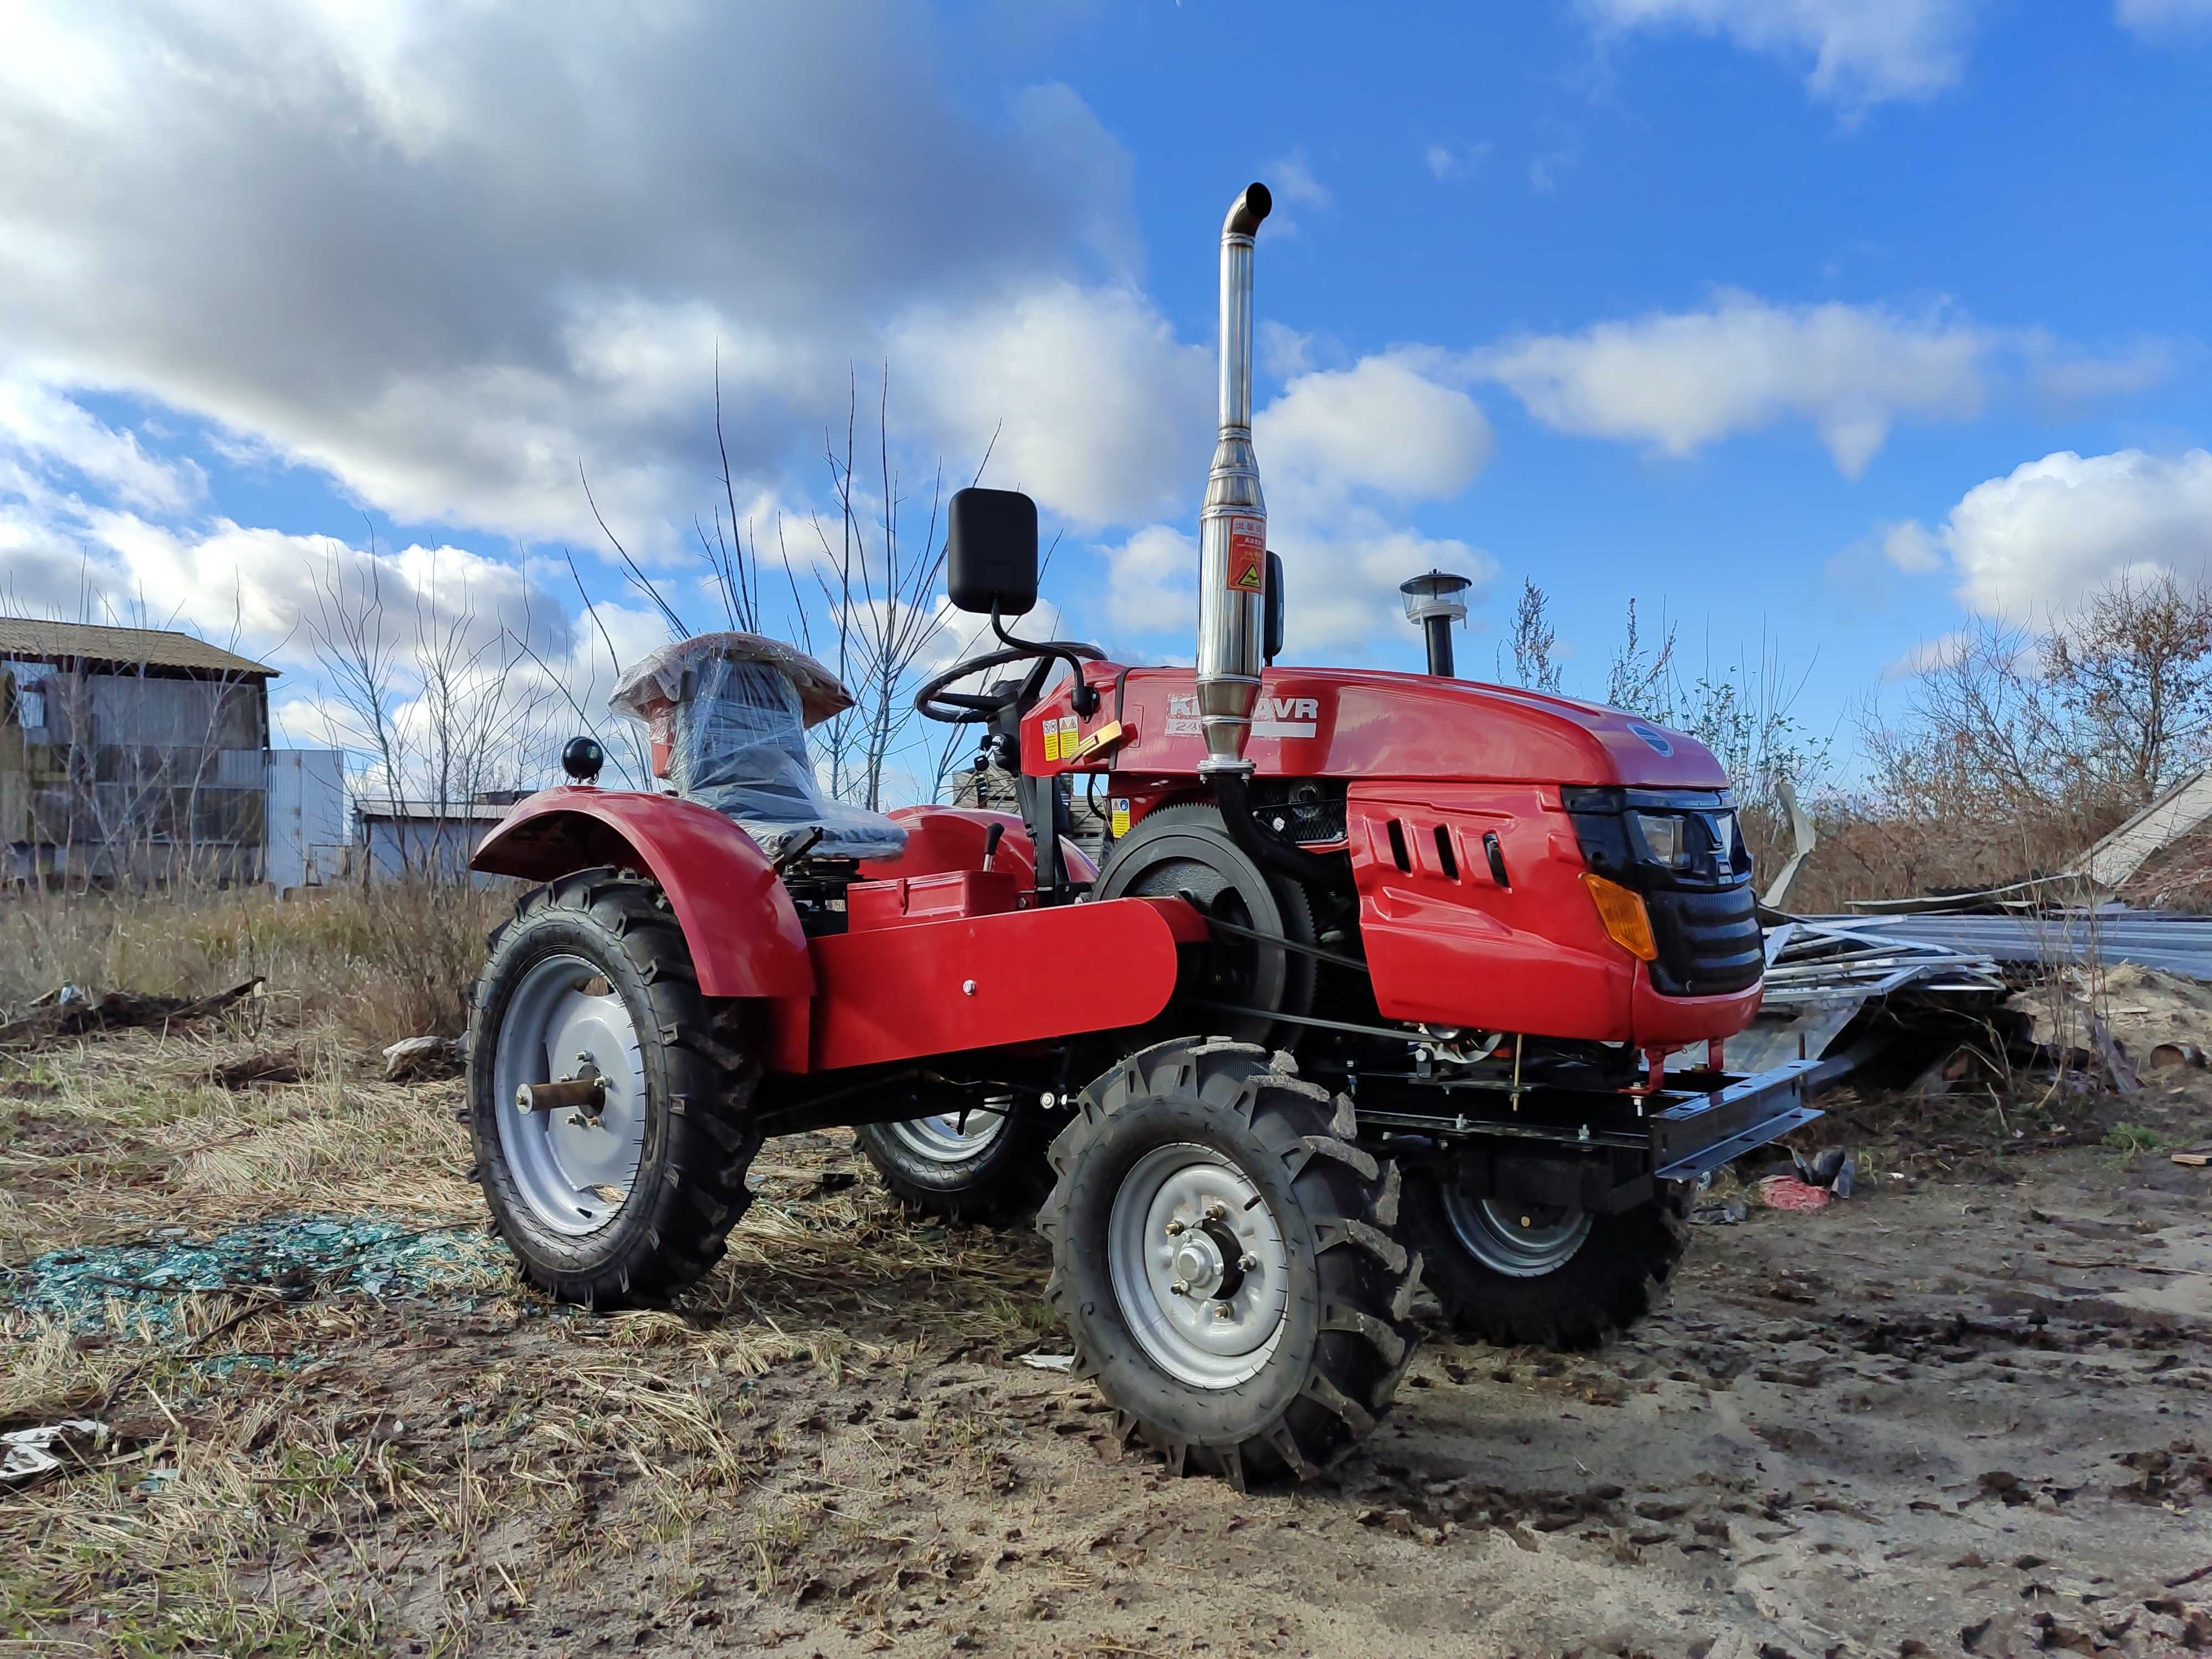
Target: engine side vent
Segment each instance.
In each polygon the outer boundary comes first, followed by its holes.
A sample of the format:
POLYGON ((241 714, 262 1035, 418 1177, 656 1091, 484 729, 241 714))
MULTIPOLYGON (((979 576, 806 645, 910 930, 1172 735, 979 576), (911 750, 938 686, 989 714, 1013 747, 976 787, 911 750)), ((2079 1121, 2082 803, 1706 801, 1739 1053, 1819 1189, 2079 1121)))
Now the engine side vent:
POLYGON ((1439 823, 1434 830, 1434 836, 1441 872, 1446 880, 1456 884, 1460 878, 1460 871, 1449 827, 1439 823))
POLYGON ((1395 866, 1402 872, 1411 872, 1413 866, 1403 824, 1400 820, 1394 817, 1387 822, 1387 833, 1395 866))

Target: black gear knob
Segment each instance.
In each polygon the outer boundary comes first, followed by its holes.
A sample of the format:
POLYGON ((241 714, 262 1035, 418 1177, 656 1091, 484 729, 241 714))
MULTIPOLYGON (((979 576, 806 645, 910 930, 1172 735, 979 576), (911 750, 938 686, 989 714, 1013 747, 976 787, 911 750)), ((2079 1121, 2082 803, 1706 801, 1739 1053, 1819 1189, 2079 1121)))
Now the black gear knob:
POLYGON ((561 754, 562 769, 569 778, 580 784, 594 783, 605 763, 605 752, 601 744, 592 737, 579 736, 570 739, 561 754))

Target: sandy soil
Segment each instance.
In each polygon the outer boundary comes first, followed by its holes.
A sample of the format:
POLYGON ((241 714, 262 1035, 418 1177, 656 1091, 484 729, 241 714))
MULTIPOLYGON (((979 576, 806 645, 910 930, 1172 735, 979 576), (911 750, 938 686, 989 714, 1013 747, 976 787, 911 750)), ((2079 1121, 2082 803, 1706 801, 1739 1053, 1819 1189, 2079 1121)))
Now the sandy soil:
MULTIPOLYGON (((343 1298, 252 1313, 210 1297, 191 1349, 10 1328, 17 1343, 0 1429, 66 1408, 110 1422, 119 1438, 82 1468, 0 1498, 0 1621, 36 1651, 1310 1655, 1646 1653, 1688 1656, 2173 1651, 2212 1642, 2212 1172, 2098 1147, 1935 1161, 1880 1157, 1870 1199, 1707 1230, 1663 1312, 1602 1353, 1571 1358, 1431 1340, 1382 1431, 1333 1473, 1302 1488, 1244 1494, 1119 1453, 1094 1392, 1023 1358, 1066 1350, 1037 1303, 1045 1261, 1027 1236, 945 1230, 898 1216, 839 1134, 771 1146, 733 1261, 687 1312, 596 1319, 548 1310, 495 1285, 450 1306, 343 1298)), ((273 1205, 272 1190, 159 1153, 173 1127, 147 1121, 83 1237, 158 1212, 189 1224, 273 1205)), ((12 1126, 20 1234, 51 1241, 67 1212, 40 1196, 44 1144, 84 1183, 110 1133, 37 1101, 12 1126)), ((309 1194, 363 1196, 301 1161, 301 1114, 269 1091, 232 1131, 231 1155, 267 1136, 309 1194)), ((2212 1091, 2202 1077, 2127 1108, 2167 1141, 2212 1140, 2212 1091)), ((450 1087, 375 1095, 360 1133, 410 1141, 450 1115, 450 1087)), ((467 1214, 456 1142, 445 1136, 426 1203, 467 1214)), ((137 1050, 118 1057, 118 1088, 144 1085, 137 1050)))

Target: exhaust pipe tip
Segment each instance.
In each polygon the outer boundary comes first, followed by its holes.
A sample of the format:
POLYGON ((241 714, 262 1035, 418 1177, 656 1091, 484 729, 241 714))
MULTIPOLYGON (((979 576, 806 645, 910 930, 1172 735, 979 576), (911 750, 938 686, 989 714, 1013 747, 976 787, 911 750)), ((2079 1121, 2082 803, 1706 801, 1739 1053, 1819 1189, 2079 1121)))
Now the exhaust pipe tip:
POLYGON ((1272 197, 1265 184, 1255 181, 1249 185, 1232 205, 1224 224, 1224 234, 1252 237, 1272 210, 1272 197))

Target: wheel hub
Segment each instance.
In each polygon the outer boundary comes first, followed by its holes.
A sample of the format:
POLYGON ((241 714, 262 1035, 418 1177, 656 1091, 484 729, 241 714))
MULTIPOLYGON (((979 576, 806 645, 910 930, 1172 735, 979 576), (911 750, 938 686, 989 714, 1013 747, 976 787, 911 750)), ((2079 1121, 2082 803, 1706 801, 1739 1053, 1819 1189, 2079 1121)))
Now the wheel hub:
POLYGON ((1008 1125, 1011 1098, 1000 1095, 985 1105, 894 1122, 888 1128, 904 1149, 934 1163, 958 1164, 976 1158, 996 1141, 1008 1125))
POLYGON ((1223 1153, 1192 1142, 1153 1148, 1137 1161, 1115 1194, 1109 1221, 1109 1274, 1130 1331, 1148 1356, 1176 1378, 1199 1388, 1233 1388, 1260 1372, 1281 1338, 1287 1307, 1288 1251, 1276 1218, 1257 1188, 1223 1153))
POLYGON ((1443 1188, 1443 1207, 1455 1236, 1476 1260, 1499 1273, 1518 1278, 1539 1278, 1563 1267, 1580 1249, 1592 1230, 1594 1217, 1584 1210, 1469 1196, 1449 1183, 1443 1188))
POLYGON ((580 957, 558 955, 532 966, 514 989, 499 1029, 493 1060, 497 1128, 517 1189, 536 1219, 550 1230, 571 1236, 588 1235, 611 1222, 627 1200, 643 1158, 647 1103, 643 1051, 627 1006, 597 969, 580 957), (596 1110, 526 1111, 516 1101, 522 1085, 575 1079, 588 1069, 600 1081, 605 1097, 596 1110))

